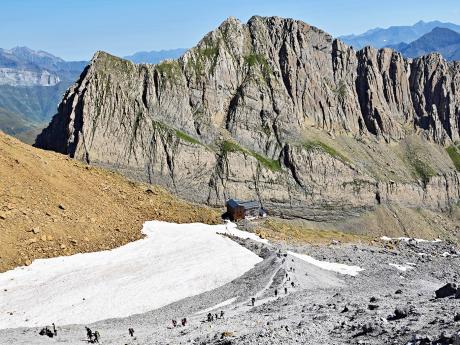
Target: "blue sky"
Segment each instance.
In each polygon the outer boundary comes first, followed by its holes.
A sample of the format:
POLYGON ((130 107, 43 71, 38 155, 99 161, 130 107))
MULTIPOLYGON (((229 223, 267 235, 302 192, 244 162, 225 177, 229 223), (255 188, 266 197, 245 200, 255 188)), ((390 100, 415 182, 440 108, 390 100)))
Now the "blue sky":
POLYGON ((137 51, 167 49, 192 46, 205 34, 217 26, 228 16, 234 16, 246 22, 252 15, 274 15, 299 19, 319 27, 335 36, 352 33, 360 33, 370 28, 412 24, 420 20, 438 20, 460 23, 460 0, 454 0, 303 0, 171 0, 165 1, 149 0, 0 0, 0 48, 10 48, 17 46, 27 46, 31 48, 44 50, 69 60, 90 59, 96 50, 104 50, 120 56, 127 55, 137 51))

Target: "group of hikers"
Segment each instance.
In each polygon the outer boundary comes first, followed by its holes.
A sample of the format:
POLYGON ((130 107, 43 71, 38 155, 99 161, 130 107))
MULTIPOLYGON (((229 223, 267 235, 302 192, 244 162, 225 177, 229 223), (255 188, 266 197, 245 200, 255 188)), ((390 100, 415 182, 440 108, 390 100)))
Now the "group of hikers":
MULTIPOLYGON (((87 341, 90 343, 99 343, 100 335, 98 331, 93 332, 89 327, 85 327, 87 336, 87 341)), ((47 326, 41 329, 39 333, 41 335, 45 335, 51 338, 57 336, 57 330, 55 325, 53 322, 52 326, 52 330, 47 326)), ((215 320, 224 318, 224 312, 222 309, 219 313, 207 313, 207 322, 212 322, 215 320)), ((290 278, 288 273, 285 274, 286 283, 290 281, 291 288, 295 288, 295 283, 290 278)), ((183 328, 187 323, 187 318, 182 318, 180 322, 183 328)), ((128 332, 131 337, 134 337, 134 328, 128 328, 128 332)), ((256 298, 252 296, 251 300, 251 304, 253 307, 255 306, 256 298)), ((178 323, 176 319, 172 319, 172 323, 173 327, 177 327, 178 323)), ((278 289, 275 287, 274 292, 275 297, 279 296, 278 295, 278 289)), ((284 285, 284 293, 287 294, 288 292, 288 287, 284 285)), ((295 268, 290 267, 289 272, 295 272, 295 268)), ((283 264, 285 263, 285 259, 283 257, 283 264)))
POLYGON ((222 310, 221 309, 220 313, 214 313, 216 314, 208 313, 207 316, 207 321, 210 322, 214 321, 215 320, 224 318, 224 311, 222 310))
POLYGON ((92 331, 89 327, 85 327, 87 335, 88 342, 91 343, 99 343, 100 337, 100 335, 98 331, 92 332, 92 331))
POLYGON ((57 336, 57 330, 54 323, 52 323, 52 326, 53 330, 52 330, 47 326, 45 327, 40 330, 39 335, 45 335, 51 338, 57 336))
MULTIPOLYGON (((184 328, 185 327, 187 323, 187 319, 186 318, 182 318, 181 320, 181 324, 184 328)), ((172 323, 173 327, 177 327, 178 326, 177 321, 178 320, 172 319, 172 323)))

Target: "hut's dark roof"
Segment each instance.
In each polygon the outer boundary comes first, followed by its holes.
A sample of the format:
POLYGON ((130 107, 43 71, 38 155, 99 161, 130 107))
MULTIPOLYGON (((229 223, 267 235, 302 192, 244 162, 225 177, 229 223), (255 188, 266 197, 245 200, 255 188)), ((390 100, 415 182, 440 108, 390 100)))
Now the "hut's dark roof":
POLYGON ((260 208, 260 203, 257 201, 242 201, 235 199, 230 199, 227 201, 227 205, 234 208, 240 206, 244 207, 246 209, 251 209, 260 208))

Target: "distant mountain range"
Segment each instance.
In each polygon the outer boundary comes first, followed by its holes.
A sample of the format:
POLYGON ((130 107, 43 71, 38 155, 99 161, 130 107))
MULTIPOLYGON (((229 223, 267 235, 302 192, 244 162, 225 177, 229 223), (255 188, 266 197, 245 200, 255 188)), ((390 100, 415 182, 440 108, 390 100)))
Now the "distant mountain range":
POLYGON ((402 43, 409 43, 414 41, 436 28, 446 28, 460 33, 460 25, 437 21, 423 22, 425 21, 420 21, 411 26, 392 26, 388 28, 375 28, 358 35, 348 35, 339 37, 342 41, 356 49, 360 49, 366 46, 371 46, 379 48, 395 45, 402 43))
POLYGON ((395 45, 390 45, 389 47, 399 51, 406 57, 416 58, 433 52, 439 52, 446 60, 460 60, 460 33, 446 28, 436 28, 418 39, 408 44, 406 43, 402 43, 395 45))
POLYGON ((139 52, 129 56, 125 56, 124 58, 131 61, 135 63, 142 63, 155 64, 167 59, 176 59, 185 53, 187 49, 183 48, 176 49, 168 50, 152 51, 146 52, 147 51, 139 52))
POLYGON ((57 105, 66 89, 77 80, 87 63, 86 61, 67 62, 46 52, 32 50, 26 47, 17 47, 10 50, 0 49, 0 129, 6 133, 17 137, 26 142, 32 142, 35 136, 49 121, 56 110, 57 105))
MULTIPOLYGON (((0 129, 6 133, 17 137, 25 142, 32 143, 37 135, 49 122, 57 110, 57 106, 67 88, 77 81, 88 62, 84 61, 66 61, 47 52, 33 50, 26 47, 17 47, 9 50, 0 48, 0 129)), ((157 63, 165 59, 176 58, 184 53, 185 49, 168 50, 145 52, 139 52, 125 58, 135 63, 157 63)))

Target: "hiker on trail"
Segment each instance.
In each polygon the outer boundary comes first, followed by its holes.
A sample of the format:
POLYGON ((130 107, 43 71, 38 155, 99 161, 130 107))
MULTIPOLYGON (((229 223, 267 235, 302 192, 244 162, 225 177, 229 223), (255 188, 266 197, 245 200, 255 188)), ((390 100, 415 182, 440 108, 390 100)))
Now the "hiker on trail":
POLYGON ((130 336, 133 337, 134 335, 134 329, 133 328, 129 328, 128 331, 130 336))
POLYGON ((252 297, 251 300, 253 308, 255 304, 255 299, 256 301, 255 297, 252 297))
POLYGON ((92 343, 93 341, 93 334, 90 328, 86 327, 85 327, 87 334, 88 341, 92 343))
POLYGON ((224 313, 223 309, 220 313, 220 317, 223 318, 224 318, 224 313))
POLYGON ((186 318, 182 318, 181 322, 182 326, 184 326, 185 328, 187 321, 187 319, 186 318))
POLYGON ((39 333, 39 335, 45 335, 51 338, 55 335, 54 334, 48 327, 48 326, 46 327, 41 329, 39 333))
POLYGON ((207 317, 207 321, 209 322, 213 321, 212 318, 213 318, 211 313, 208 313, 207 317))
POLYGON ((288 273, 286 273, 286 278, 288 278, 288 273))
POLYGON ((215 318, 216 320, 220 318, 219 317, 218 313, 215 313, 215 318))
POLYGON ((53 332, 54 336, 57 336, 57 330, 54 323, 52 323, 53 328, 53 332))
POLYGON ((94 343, 99 343, 100 335, 98 331, 95 331, 94 334, 94 343))
POLYGON ((291 285, 293 287, 295 287, 295 284, 292 280, 291 285))
POLYGON ((274 291, 275 295, 276 298, 278 294, 278 290, 276 288, 274 291))
POLYGON ((172 321, 173 327, 176 327, 177 326, 177 322, 174 318, 172 321))
POLYGON ((284 291, 286 295, 287 293, 287 289, 288 291, 287 287, 284 287, 284 291))

